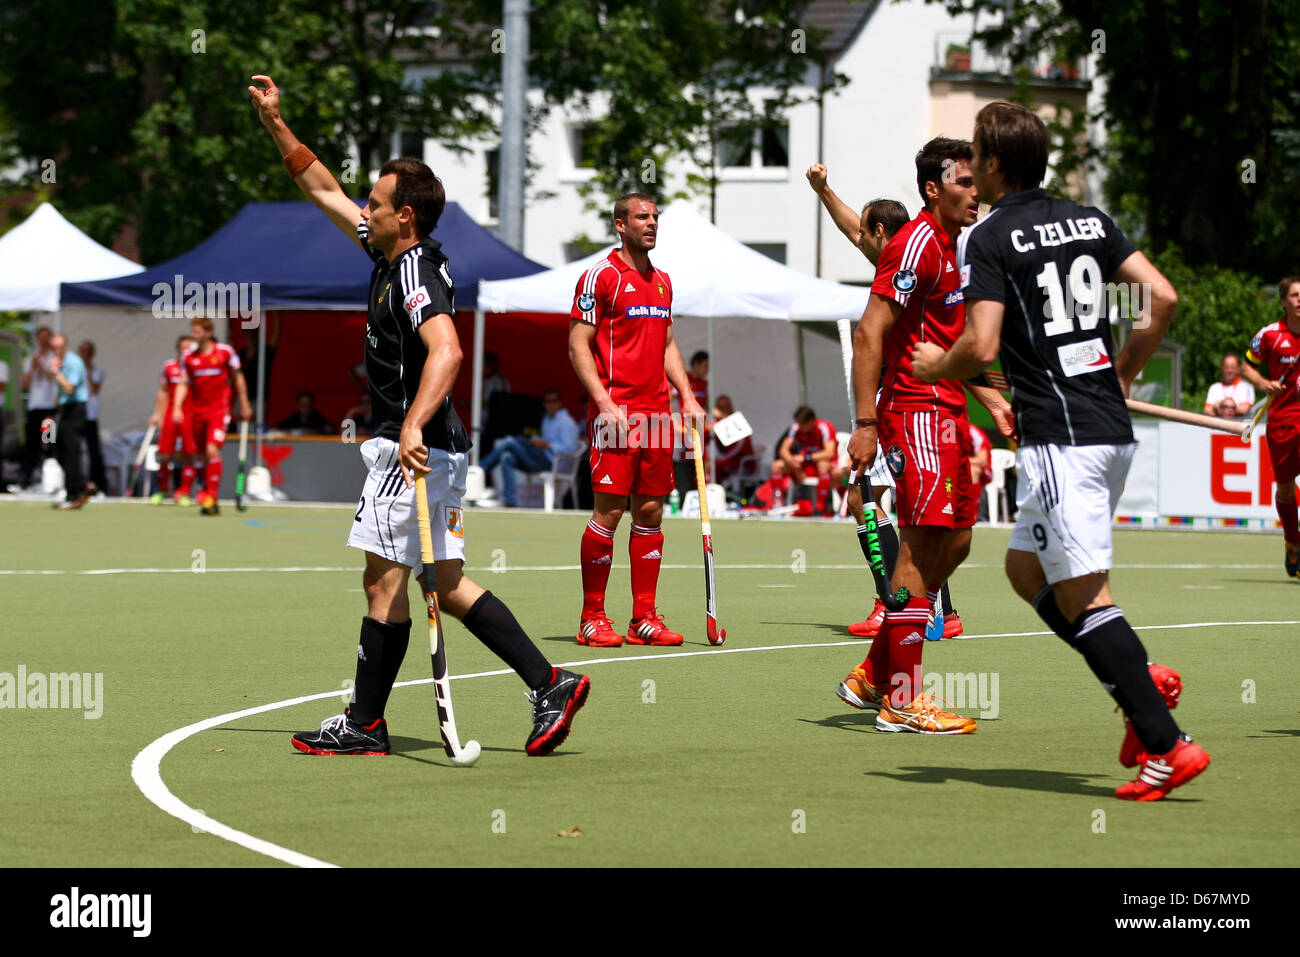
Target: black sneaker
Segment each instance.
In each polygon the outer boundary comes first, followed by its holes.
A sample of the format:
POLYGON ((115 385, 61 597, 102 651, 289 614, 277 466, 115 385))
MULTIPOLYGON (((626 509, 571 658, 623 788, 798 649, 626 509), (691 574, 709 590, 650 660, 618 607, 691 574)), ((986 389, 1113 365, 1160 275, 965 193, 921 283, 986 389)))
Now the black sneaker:
POLYGON ((328 719, 321 724, 319 731, 297 733, 293 736, 291 744, 297 749, 306 753, 318 755, 386 755, 391 753, 385 720, 381 717, 366 728, 353 720, 348 712, 328 719))
POLYGON ((531 756, 542 756, 550 753, 562 743, 568 735, 573 716, 584 704, 589 691, 590 681, 589 676, 581 675, 555 668, 555 677, 551 683, 531 693, 527 696, 533 703, 534 728, 526 743, 526 753, 531 756))
POLYGON ((1287 574, 1292 577, 1300 577, 1300 544, 1285 543, 1285 552, 1284 567, 1287 574))

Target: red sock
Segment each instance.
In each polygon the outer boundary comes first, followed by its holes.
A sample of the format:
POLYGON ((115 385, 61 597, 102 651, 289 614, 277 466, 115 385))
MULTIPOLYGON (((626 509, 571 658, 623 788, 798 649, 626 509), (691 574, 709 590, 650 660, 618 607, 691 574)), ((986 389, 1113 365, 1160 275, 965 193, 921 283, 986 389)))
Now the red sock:
POLYGON ((629 552, 631 560, 631 581, 633 597, 632 620, 637 621, 654 611, 657 581, 660 569, 664 539, 661 527, 650 527, 633 524, 629 544, 629 552))
POLYGON ((1287 543, 1293 543, 1300 542, 1300 530, 1298 530, 1297 511, 1297 500, 1293 498, 1290 502, 1285 502, 1275 497, 1275 507, 1283 526, 1284 538, 1287 543))
POLYGON ((205 489, 206 495, 215 501, 218 495, 223 466, 223 461, 219 458, 208 460, 206 468, 206 480, 205 489))
POLYGON ((826 511, 828 498, 831 486, 831 480, 829 475, 818 475, 817 496, 817 511, 820 513, 826 511))
POLYGON ((861 666, 866 674, 866 679, 873 687, 884 691, 888 689, 889 684, 890 666, 889 643, 881 631, 873 640, 867 658, 863 661, 861 666))
POLYGON ((170 490, 172 466, 170 462, 160 463, 157 475, 157 481, 158 491, 164 495, 168 494, 170 490))
POLYGON ((924 596, 912 596, 903 610, 896 612, 887 612, 877 639, 887 641, 889 645, 890 687, 890 704, 894 707, 906 707, 923 690, 921 666, 925 632, 931 609, 929 601, 924 596))
POLYGON ((181 485, 177 493, 188 497, 191 493, 193 484, 195 480, 197 469, 195 465, 188 463, 182 467, 181 477, 181 485))
POLYGON ((604 598, 612 561, 614 531, 601 525, 593 519, 589 523, 581 538, 580 553, 584 599, 582 620, 604 616, 604 598))

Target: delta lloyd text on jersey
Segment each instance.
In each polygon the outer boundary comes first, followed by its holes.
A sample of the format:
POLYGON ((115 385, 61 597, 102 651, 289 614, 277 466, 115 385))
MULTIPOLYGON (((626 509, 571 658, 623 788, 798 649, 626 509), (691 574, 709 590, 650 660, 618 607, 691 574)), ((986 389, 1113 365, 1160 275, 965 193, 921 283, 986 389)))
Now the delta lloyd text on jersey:
MULTIPOLYGON (((228 318, 253 319, 260 311, 260 283, 212 282, 202 283, 195 281, 186 282, 181 274, 176 274, 171 284, 161 281, 155 283, 150 291, 153 296, 152 312, 155 317, 162 319, 228 318)), ((255 324, 245 323, 242 328, 255 328, 255 324)))

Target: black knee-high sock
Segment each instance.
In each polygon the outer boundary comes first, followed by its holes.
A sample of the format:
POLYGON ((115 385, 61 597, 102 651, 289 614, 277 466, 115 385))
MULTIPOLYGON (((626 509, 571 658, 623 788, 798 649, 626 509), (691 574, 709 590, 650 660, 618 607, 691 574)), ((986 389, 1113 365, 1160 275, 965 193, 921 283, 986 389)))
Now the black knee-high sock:
POLYGON ((945 581, 941 589, 941 609, 945 617, 954 613, 955 610, 952 604, 951 596, 948 582, 945 581))
POLYGON ((1079 651, 1075 638, 1075 626, 1067 620, 1059 608, 1052 586, 1048 585, 1039 591, 1031 603, 1035 611, 1054 633, 1072 647, 1079 651))
MULTIPOLYGON (((890 519, 885 513, 877 510, 877 531, 886 578, 892 580, 899 551, 899 539, 890 519)), ((858 539, 864 557, 870 566, 871 556, 866 526, 858 526, 858 539)))
POLYGON ((1116 605, 1085 610, 1075 622, 1075 645, 1103 686, 1114 698, 1131 722, 1134 730, 1148 752, 1152 754, 1164 754, 1173 749, 1180 735, 1179 729, 1150 676, 1145 648, 1116 605))
POLYGON ((550 682, 552 675, 552 666, 522 629, 506 605, 490 592, 484 592, 461 621, 465 627, 479 640, 512 668, 531 689, 536 689, 550 682))
POLYGON ((354 720, 367 726, 384 715, 389 694, 409 644, 410 620, 400 623, 382 622, 369 617, 363 617, 359 641, 356 675, 352 698, 349 709, 354 720))

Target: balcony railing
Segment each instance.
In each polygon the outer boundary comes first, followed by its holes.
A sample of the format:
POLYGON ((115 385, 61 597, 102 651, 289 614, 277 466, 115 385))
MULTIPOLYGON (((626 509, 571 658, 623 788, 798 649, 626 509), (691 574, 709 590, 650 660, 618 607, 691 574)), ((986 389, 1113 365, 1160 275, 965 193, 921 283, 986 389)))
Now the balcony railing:
MULTIPOLYGON (((1010 57, 1003 52, 994 52, 978 41, 973 40, 968 33, 947 32, 935 34, 933 73, 948 76, 964 74, 1013 78, 1020 64, 1013 63, 1010 57)), ((1043 53, 1025 65, 1034 79, 1045 82, 1072 83, 1089 80, 1086 59, 1054 61, 1049 53, 1043 53)))

